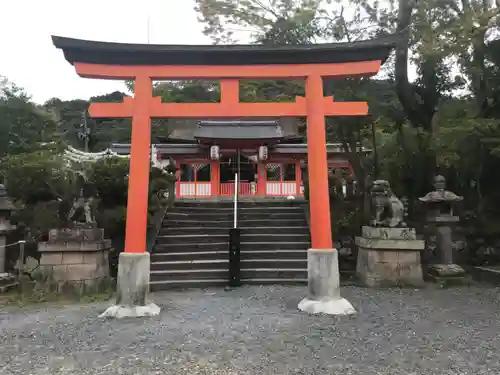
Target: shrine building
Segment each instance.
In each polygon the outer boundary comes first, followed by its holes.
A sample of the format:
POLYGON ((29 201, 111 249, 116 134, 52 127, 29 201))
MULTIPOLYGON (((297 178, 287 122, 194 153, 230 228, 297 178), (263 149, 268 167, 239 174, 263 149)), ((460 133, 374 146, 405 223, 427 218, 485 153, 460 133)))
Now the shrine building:
MULTIPOLYGON (((274 120, 190 121, 174 122, 172 132, 168 137, 160 138, 160 143, 155 144, 156 156, 161 165, 162 160, 169 158, 175 161, 177 169, 176 198, 199 198, 233 196, 235 191, 235 175, 238 174, 239 196, 276 197, 302 196, 304 192, 303 184, 302 167, 307 164, 307 145, 303 136, 299 135, 301 124, 293 119, 274 120)), ((344 176, 353 174, 340 143, 327 144, 328 166, 330 173, 340 172, 344 176)), ((130 144, 112 144, 112 150, 123 155, 130 154, 130 144)), ((363 148, 364 153, 370 151, 363 148)))

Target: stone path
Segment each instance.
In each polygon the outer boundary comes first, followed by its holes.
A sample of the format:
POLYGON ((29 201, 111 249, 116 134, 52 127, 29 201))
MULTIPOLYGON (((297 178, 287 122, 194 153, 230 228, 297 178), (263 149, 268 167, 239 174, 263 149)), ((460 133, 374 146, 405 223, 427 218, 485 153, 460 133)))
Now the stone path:
POLYGON ((306 291, 304 287, 246 287, 228 292, 220 290, 165 293, 152 296, 164 309, 159 317, 118 321, 98 319, 97 315, 108 305, 103 303, 84 306, 7 308, 0 312, 0 374, 44 375, 69 374, 221 374, 337 374, 373 375, 378 374, 432 375, 463 374, 500 374, 500 340, 499 309, 500 289, 480 287, 458 289, 380 290, 346 287, 342 288, 343 296, 349 299, 359 312, 356 316, 340 318, 309 316, 297 311, 296 305, 306 291))

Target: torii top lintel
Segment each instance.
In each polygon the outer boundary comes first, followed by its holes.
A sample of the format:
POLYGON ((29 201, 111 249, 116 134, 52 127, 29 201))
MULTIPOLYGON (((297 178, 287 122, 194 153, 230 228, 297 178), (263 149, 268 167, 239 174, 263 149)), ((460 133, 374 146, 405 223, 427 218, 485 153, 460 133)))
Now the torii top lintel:
POLYGON ((381 65, 387 58, 399 39, 398 34, 376 39, 346 43, 274 46, 252 45, 164 45, 113 43, 91 41, 53 36, 52 41, 57 48, 62 49, 67 60, 74 65, 78 74, 86 78, 131 79, 141 75, 147 76, 153 79, 192 79, 196 78, 213 79, 236 78, 242 79, 303 78, 314 74, 324 77, 338 77, 372 75, 377 73, 381 65))

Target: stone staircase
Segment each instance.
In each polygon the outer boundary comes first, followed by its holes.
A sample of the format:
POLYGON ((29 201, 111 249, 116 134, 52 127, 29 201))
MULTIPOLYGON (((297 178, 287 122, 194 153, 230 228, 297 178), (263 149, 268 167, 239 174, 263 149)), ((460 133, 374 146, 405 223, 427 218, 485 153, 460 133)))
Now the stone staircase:
MULTIPOLYGON (((228 282, 228 245, 229 229, 233 224, 233 203, 229 201, 218 201, 186 200, 177 202, 165 217, 151 256, 151 290, 156 291, 177 288, 220 286, 226 286, 228 282)), ((310 246, 310 237, 302 204, 298 201, 274 200, 254 200, 240 200, 238 221, 241 232, 241 279, 243 284, 286 284, 307 282, 307 250, 310 246)))

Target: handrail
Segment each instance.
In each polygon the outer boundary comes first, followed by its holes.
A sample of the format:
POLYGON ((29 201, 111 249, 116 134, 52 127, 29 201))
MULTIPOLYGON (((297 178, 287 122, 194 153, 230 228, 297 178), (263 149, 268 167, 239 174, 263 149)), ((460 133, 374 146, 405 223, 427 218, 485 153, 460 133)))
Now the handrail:
POLYGON ((233 228, 237 229, 237 208, 238 204, 239 184, 239 178, 238 173, 235 174, 234 187, 234 215, 233 228))

